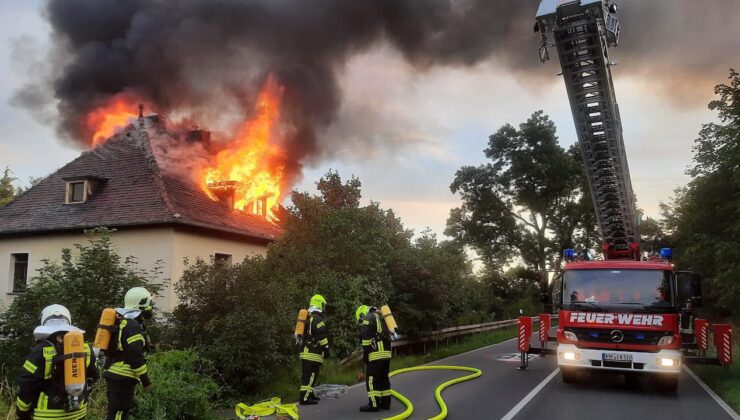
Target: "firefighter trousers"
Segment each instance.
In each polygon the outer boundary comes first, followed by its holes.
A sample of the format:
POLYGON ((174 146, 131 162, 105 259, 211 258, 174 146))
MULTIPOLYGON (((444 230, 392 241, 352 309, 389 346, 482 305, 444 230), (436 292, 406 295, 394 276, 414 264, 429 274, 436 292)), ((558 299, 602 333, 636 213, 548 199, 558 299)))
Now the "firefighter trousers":
POLYGON ((368 394, 369 402, 372 407, 377 407, 389 410, 391 402, 391 386, 389 377, 390 369, 390 359, 380 359, 382 360, 371 361, 366 364, 366 387, 368 394))
POLYGON ((318 379, 321 363, 303 359, 301 360, 302 370, 300 393, 299 401, 305 401, 315 396, 313 391, 318 379))
POLYGON ((131 379, 112 379, 106 378, 107 388, 107 395, 108 403, 106 420, 127 420, 129 417, 129 413, 135 406, 134 392, 138 381, 131 379))

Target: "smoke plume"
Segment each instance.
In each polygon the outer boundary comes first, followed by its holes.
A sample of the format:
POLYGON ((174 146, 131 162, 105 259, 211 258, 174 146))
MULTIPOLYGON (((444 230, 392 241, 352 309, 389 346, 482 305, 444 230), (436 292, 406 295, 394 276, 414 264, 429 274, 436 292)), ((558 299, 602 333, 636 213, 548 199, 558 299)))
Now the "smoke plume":
MULTIPOLYGON (((44 97, 57 106, 59 132, 66 138, 88 147, 91 133, 85 131, 84 117, 116 94, 134 95, 151 104, 159 112, 200 122, 225 125, 252 109, 256 92, 269 74, 274 74, 284 87, 284 114, 292 126, 285 145, 289 154, 289 172, 298 172, 302 161, 318 153, 317 137, 334 120, 342 101, 339 80, 344 65, 352 56, 382 42, 391 44, 419 71, 438 65, 469 66, 493 58, 527 81, 547 76, 537 60, 536 50, 539 40, 532 30, 538 0, 376 0, 369 1, 317 0, 48 0, 44 12, 52 30, 53 47, 47 61, 51 70, 44 81, 35 80, 16 93, 16 103, 38 110, 44 97), (54 98, 41 94, 48 88, 54 98)), ((622 44, 616 52, 622 74, 650 77, 657 92, 669 92, 682 101, 698 86, 710 86, 724 79, 728 57, 738 58, 738 37, 731 35, 740 12, 740 2, 732 0, 705 2, 666 0, 636 1, 619 1, 623 31, 622 44)))

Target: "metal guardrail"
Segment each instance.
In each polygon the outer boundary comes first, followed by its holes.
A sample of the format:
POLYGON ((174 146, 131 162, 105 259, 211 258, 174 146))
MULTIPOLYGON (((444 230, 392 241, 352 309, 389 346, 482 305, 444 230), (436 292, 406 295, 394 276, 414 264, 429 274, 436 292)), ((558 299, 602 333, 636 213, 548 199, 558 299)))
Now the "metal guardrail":
MULTIPOLYGON (((453 327, 428 332, 412 337, 403 337, 396 341, 392 342, 392 349, 394 350, 403 347, 431 342, 438 342, 446 339, 476 333, 491 331, 518 325, 518 319, 510 319, 485 323, 453 327)), ((361 351, 350 354, 339 362, 340 364, 345 365, 361 358, 362 352, 361 351)), ((555 313, 551 318, 558 319, 555 313)))

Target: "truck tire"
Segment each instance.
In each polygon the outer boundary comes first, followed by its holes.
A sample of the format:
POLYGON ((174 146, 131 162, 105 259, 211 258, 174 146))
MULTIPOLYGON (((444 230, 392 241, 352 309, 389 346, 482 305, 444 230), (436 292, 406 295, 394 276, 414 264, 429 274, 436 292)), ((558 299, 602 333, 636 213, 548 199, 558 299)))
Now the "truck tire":
POLYGON ((660 375, 655 378, 657 391, 670 394, 675 394, 677 391, 678 383, 679 379, 679 375, 674 375, 660 375))
POLYGON ((578 372, 576 368, 570 367, 561 367, 561 378, 564 383, 569 384, 577 382, 578 378, 578 372))

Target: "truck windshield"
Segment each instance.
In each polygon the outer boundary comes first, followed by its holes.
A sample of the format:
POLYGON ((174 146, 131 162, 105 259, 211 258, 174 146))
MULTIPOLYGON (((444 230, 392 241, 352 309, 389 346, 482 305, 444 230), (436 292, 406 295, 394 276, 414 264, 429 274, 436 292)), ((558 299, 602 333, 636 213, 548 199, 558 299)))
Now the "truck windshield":
POLYGON ((636 305, 659 308, 672 307, 671 272, 658 270, 619 270, 599 269, 597 270, 569 270, 565 272, 563 283, 563 303, 567 305, 581 303, 598 305, 599 307, 636 305))

